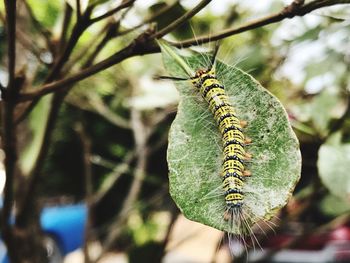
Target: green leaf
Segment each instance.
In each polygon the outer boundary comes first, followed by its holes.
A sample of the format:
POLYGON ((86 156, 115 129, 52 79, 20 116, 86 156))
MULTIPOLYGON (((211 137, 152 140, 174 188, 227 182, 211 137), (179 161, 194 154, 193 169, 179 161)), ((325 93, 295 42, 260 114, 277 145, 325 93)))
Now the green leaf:
POLYGON ((28 0, 28 4, 30 5, 33 12, 35 16, 40 22, 43 26, 47 27, 51 27, 50 28, 54 26, 60 13, 62 9, 62 5, 61 1, 57 1, 37 0, 28 0), (39 7, 41 8, 36 8, 39 7))
POLYGON ((19 159, 19 163, 21 168, 22 173, 26 175, 33 169, 37 157, 38 157, 41 145, 43 141, 46 125, 46 124, 50 110, 51 101, 52 99, 52 95, 47 95, 42 98, 38 103, 31 113, 29 117, 29 127, 32 133, 31 139, 27 146, 22 152, 19 159))
POLYGON ((332 194, 329 194, 324 197, 320 203, 320 209, 321 207, 323 213, 330 216, 337 216, 350 212, 350 202, 345 201, 344 199, 339 198, 339 197, 332 194))
POLYGON ((350 143, 341 143, 341 137, 342 137, 340 132, 334 134, 320 147, 319 152, 318 161, 317 163, 319 174, 323 183, 329 190, 332 194, 350 203, 350 179, 349 175, 350 165, 350 143))
MULTIPOLYGON (((245 132, 246 136, 252 139, 253 143, 246 150, 253 155, 252 162, 246 165, 253 175, 245 180, 244 193, 244 209, 249 209, 253 215, 252 221, 256 222, 260 219, 268 219, 274 215, 276 211, 285 205, 300 177, 301 163, 301 158, 298 141, 288 121, 287 114, 280 102, 249 75, 236 68, 217 61, 216 68, 218 79, 225 85, 225 89, 240 119, 248 122, 245 132)), ((206 103, 195 90, 189 81, 177 81, 176 85, 180 93, 180 101, 177 115, 171 127, 169 136, 168 155, 170 190, 171 195, 180 209, 187 218, 219 229, 240 234, 239 229, 233 228, 223 217, 225 209, 225 204, 221 182, 222 147, 220 133, 206 103)), ((183 67, 177 63, 173 52, 167 52, 169 46, 162 41, 161 44, 164 63, 168 72, 177 77, 186 77, 183 67)), ((209 59, 206 54, 192 54, 188 56, 180 55, 180 51, 173 48, 174 52, 190 65, 193 71, 208 64, 209 59)))
POLYGON ((309 101, 308 105, 312 121, 315 128, 320 135, 324 137, 328 134, 329 130, 329 124, 332 118, 339 118, 342 114, 344 110, 342 109, 344 105, 342 103, 340 95, 338 93, 330 91, 329 89, 325 89, 318 95, 314 99, 311 103, 309 101))

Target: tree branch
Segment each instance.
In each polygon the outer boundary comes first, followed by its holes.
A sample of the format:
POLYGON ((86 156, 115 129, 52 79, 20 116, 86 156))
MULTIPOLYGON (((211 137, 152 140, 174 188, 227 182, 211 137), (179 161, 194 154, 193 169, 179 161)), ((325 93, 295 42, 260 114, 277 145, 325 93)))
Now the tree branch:
POLYGON ((84 230, 85 234, 84 239, 84 244, 83 248, 85 263, 90 263, 91 261, 89 251, 89 247, 91 239, 91 228, 93 224, 94 219, 93 218, 92 207, 93 199, 93 175, 91 163, 91 152, 92 144, 90 136, 87 133, 84 126, 80 121, 75 126, 75 130, 80 140, 82 148, 83 156, 82 155, 83 162, 85 185, 85 200, 87 207, 87 217, 85 226, 84 230))
MULTIPOLYGON (((83 17, 78 21, 76 23, 73 29, 70 37, 67 44, 65 40, 69 24, 71 20, 72 16, 72 9, 69 4, 65 4, 65 13, 63 21, 62 30, 59 44, 58 49, 59 50, 63 49, 63 51, 54 64, 46 79, 44 83, 51 82, 58 77, 64 65, 68 60, 75 46, 84 30, 89 26, 89 20, 90 12, 92 11, 93 7, 92 7, 85 12, 83 17)), ((18 124, 26 118, 39 101, 40 97, 38 97, 33 99, 31 103, 27 106, 23 112, 15 121, 16 125, 18 124)))
POLYGON ((64 49, 64 50, 55 63, 48 76, 45 81, 45 84, 54 80, 58 77, 63 66, 68 60, 72 52, 80 37, 86 28, 91 24, 89 19, 93 8, 91 7, 92 8, 87 8, 86 10, 79 20, 75 24, 70 37, 67 44, 64 49))
MULTIPOLYGON (((58 50, 63 50, 63 49, 66 44, 66 37, 68 29, 72 16, 73 11, 71 6, 67 3, 66 2, 65 6, 63 22, 61 27, 62 29, 60 34, 60 38, 58 48, 58 50)), ((57 52, 57 50, 54 51, 57 52)))
MULTIPOLYGON (((94 8, 94 5, 89 6, 82 15, 78 18, 76 23, 72 30, 71 36, 66 45, 65 42, 65 37, 67 33, 67 29, 72 15, 72 10, 70 6, 66 3, 65 15, 62 28, 62 33, 61 35, 59 49, 64 49, 63 53, 59 57, 54 65, 44 83, 49 83, 57 79, 61 72, 64 66, 69 60, 73 50, 80 37, 85 30, 87 28, 95 22, 90 17, 91 13, 94 8)), ((21 115, 17 118, 16 123, 17 124, 24 120, 35 106, 41 96, 36 97, 38 98, 33 98, 32 102, 28 105, 21 115)), ((83 68, 87 68, 93 60, 91 60, 84 64, 83 68)), ((99 52, 95 52, 92 56, 97 55, 99 52)), ((71 87, 67 88, 68 91, 71 87)), ((68 66, 72 67, 72 64, 68 66)))
POLYGON ((199 4, 189 11, 184 14, 184 15, 177 19, 169 25, 164 28, 153 35, 152 34, 152 38, 157 39, 158 39, 169 33, 187 21, 199 12, 212 1, 210 0, 202 0, 199 4))
POLYGON ((80 0, 76 0, 76 12, 77 20, 78 20, 80 19, 82 14, 81 11, 81 5, 80 0))
POLYGON ((5 166, 6 180, 4 192, 4 202, 1 217, 2 222, 1 223, 5 239, 10 239, 11 237, 8 232, 10 225, 9 219, 10 217, 13 199, 13 193, 15 169, 17 160, 16 137, 15 128, 13 124, 13 120, 15 105, 15 101, 18 94, 21 83, 16 83, 15 72, 16 50, 15 51, 16 39, 15 33, 16 31, 16 0, 5 0, 6 16, 6 26, 8 38, 8 66, 9 82, 4 95, 4 100, 2 122, 2 135, 3 147, 5 154, 5 160, 4 162, 5 166))
POLYGON ((154 44, 144 45, 145 41, 141 41, 146 37, 144 32, 135 41, 134 41, 126 47, 119 51, 115 54, 104 60, 88 68, 82 70, 76 74, 61 80, 55 81, 47 84, 38 89, 24 93, 23 92, 18 100, 20 102, 31 100, 59 90, 71 84, 84 79, 94 74, 112 66, 130 57, 138 55, 148 54, 152 53, 159 52, 159 47, 154 44))
MULTIPOLYGON (((108 185, 104 185, 101 187, 99 189, 95 194, 92 201, 94 204, 98 204, 113 188, 124 173, 128 172, 130 169, 131 164, 134 160, 136 156, 136 151, 132 150, 131 149, 124 157, 120 164, 116 165, 113 169, 112 173, 109 176, 107 180, 108 180, 108 185)), ((96 160, 94 163, 100 166, 103 161, 104 160, 97 162, 96 160)))
POLYGON ((224 38, 267 25, 281 21, 287 18, 292 18, 296 16, 302 16, 315 10, 323 7, 330 6, 338 4, 345 4, 350 3, 350 0, 315 0, 304 5, 301 5, 299 0, 295 0, 293 3, 283 9, 279 12, 262 18, 251 21, 241 26, 237 27, 230 28, 213 35, 194 38, 180 42, 175 43, 171 43, 171 44, 182 47, 188 47, 193 45, 197 45, 219 40, 224 38))
MULTIPOLYGON (((126 59, 134 56, 155 53, 160 51, 159 47, 153 42, 154 38, 158 36, 161 31, 151 37, 147 36, 147 33, 143 33, 132 43, 108 58, 67 78, 49 83, 42 86, 41 88, 21 94, 18 102, 28 101, 37 98, 64 88, 66 86, 84 79, 116 64, 126 59)), ((288 6, 278 13, 264 17, 263 18, 251 21, 239 27, 224 30, 217 34, 209 36, 205 36, 194 39, 185 40, 181 42, 171 43, 175 46, 180 47, 186 47, 215 41, 234 35, 270 24, 275 23, 294 16, 302 16, 319 8, 333 5, 350 3, 350 0, 315 0, 296 9, 292 9, 288 6), (289 9, 292 13, 285 11, 289 9)))
POLYGON ((124 0, 120 5, 109 11, 104 14, 94 18, 91 18, 91 22, 94 23, 99 21, 112 15, 125 8, 132 6, 133 4, 136 0, 124 0))
MULTIPOLYGON (((104 31, 108 32, 93 52, 88 58, 81 68, 84 69, 90 67, 96 57, 99 53, 103 47, 116 33, 116 27, 119 21, 115 21, 115 22, 107 24, 98 35, 101 35, 104 31)), ((65 17, 62 28, 63 28, 60 40, 60 49, 62 49, 65 44, 65 37, 70 19, 71 18, 72 10, 69 5, 66 5, 65 17)), ((73 65, 87 53, 89 48, 94 45, 91 42, 84 50, 73 59, 68 61, 62 65, 62 69, 60 70, 61 74, 64 74, 70 70, 73 65)), ((16 125, 23 121, 33 109, 37 103, 40 97, 37 98, 32 100, 32 101, 25 109, 15 121, 16 125)), ((68 91, 74 83, 66 85, 68 91)), ((87 23, 91 25, 91 21, 88 17, 88 22, 87 23)), ((128 11, 126 10, 124 14, 128 11)), ((96 42, 96 39, 93 40, 96 42)))
POLYGON ((144 21, 137 25, 133 27, 120 32, 119 33, 118 35, 124 35, 129 33, 143 26, 152 22, 165 13, 178 4, 179 4, 180 0, 176 0, 171 4, 167 5, 164 7, 155 12, 152 16, 150 16, 144 20, 144 21))

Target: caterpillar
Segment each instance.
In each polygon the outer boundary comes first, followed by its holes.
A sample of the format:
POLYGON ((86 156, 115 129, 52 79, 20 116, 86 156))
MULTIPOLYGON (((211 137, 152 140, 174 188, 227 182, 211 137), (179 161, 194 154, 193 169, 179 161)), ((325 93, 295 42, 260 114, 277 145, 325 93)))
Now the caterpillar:
MULTIPOLYGON (((251 143, 251 140, 244 135, 242 128, 246 126, 246 122, 240 120, 237 116, 234 107, 230 102, 224 86, 218 79, 216 75, 215 64, 216 56, 219 46, 217 45, 213 56, 210 63, 209 68, 196 70, 195 74, 191 79, 191 83, 207 103, 210 110, 214 118, 221 136, 222 144, 222 153, 223 159, 221 171, 222 183, 222 187, 226 208, 225 207, 224 220, 229 221, 232 226, 238 226, 239 232, 237 237, 247 251, 247 244, 244 238, 246 234, 254 236, 255 241, 259 244, 252 231, 249 222, 250 218, 249 214, 243 213, 244 205, 244 198, 245 194, 243 190, 244 183, 244 177, 251 176, 251 172, 245 168, 245 160, 251 159, 252 155, 246 152, 245 148, 247 144, 251 143)), ((229 242, 231 254, 236 255, 240 254, 240 250, 235 254, 232 242, 232 234, 229 232, 229 242)))
POLYGON ((245 146, 248 142, 242 131, 243 122, 240 121, 236 115, 234 108, 230 103, 224 87, 216 77, 215 68, 215 56, 213 56, 213 60, 209 69, 200 69, 196 71, 195 76, 190 79, 193 85, 207 102, 217 124, 222 138, 223 151, 222 178, 222 187, 224 191, 224 197, 226 205, 226 211, 225 218, 228 219, 238 213, 239 213, 244 203, 244 194, 242 190, 245 176, 250 176, 250 172, 244 168, 244 160, 252 158, 245 150, 245 146))
POLYGON ((244 135, 243 128, 248 124, 244 121, 241 121, 237 116, 234 107, 230 102, 224 86, 217 78, 215 67, 216 56, 220 45, 217 44, 208 67, 198 69, 193 73, 184 66, 186 71, 190 73, 188 78, 161 76, 160 79, 168 79, 180 81, 186 80, 191 82, 193 86, 206 102, 216 123, 221 136, 222 146, 222 154, 223 158, 221 172, 223 194, 226 207, 223 217, 225 221, 229 221, 232 226, 238 226, 241 232, 237 234, 246 248, 246 243, 244 239, 244 235, 254 235, 250 227, 249 214, 243 213, 244 199, 245 194, 243 188, 245 181, 245 177, 251 176, 251 172, 245 168, 245 161, 251 159, 252 155, 245 151, 246 145, 252 143, 250 139, 244 135))

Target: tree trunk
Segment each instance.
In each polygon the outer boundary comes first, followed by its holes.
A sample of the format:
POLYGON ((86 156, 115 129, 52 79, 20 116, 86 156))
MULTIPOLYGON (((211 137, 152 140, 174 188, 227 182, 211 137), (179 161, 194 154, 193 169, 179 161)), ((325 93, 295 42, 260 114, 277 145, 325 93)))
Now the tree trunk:
POLYGON ((41 232, 37 227, 32 227, 20 228, 16 226, 13 226, 2 234, 7 247, 8 252, 8 256, 11 263, 47 263, 48 261, 47 253, 43 245, 42 239, 42 235, 37 234, 41 232))

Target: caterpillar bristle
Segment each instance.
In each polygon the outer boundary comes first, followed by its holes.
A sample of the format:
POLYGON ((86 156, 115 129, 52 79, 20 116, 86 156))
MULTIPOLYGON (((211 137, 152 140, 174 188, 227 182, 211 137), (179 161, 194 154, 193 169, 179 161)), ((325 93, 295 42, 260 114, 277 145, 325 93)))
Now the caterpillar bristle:
POLYGON ((253 223, 253 218, 249 213, 245 211, 243 207, 233 207, 225 210, 225 216, 230 225, 231 231, 227 233, 230 253, 234 258, 241 257, 244 252, 247 256, 250 248, 256 249, 256 245, 261 249, 262 249, 258 239, 253 231, 252 225, 253 223))

